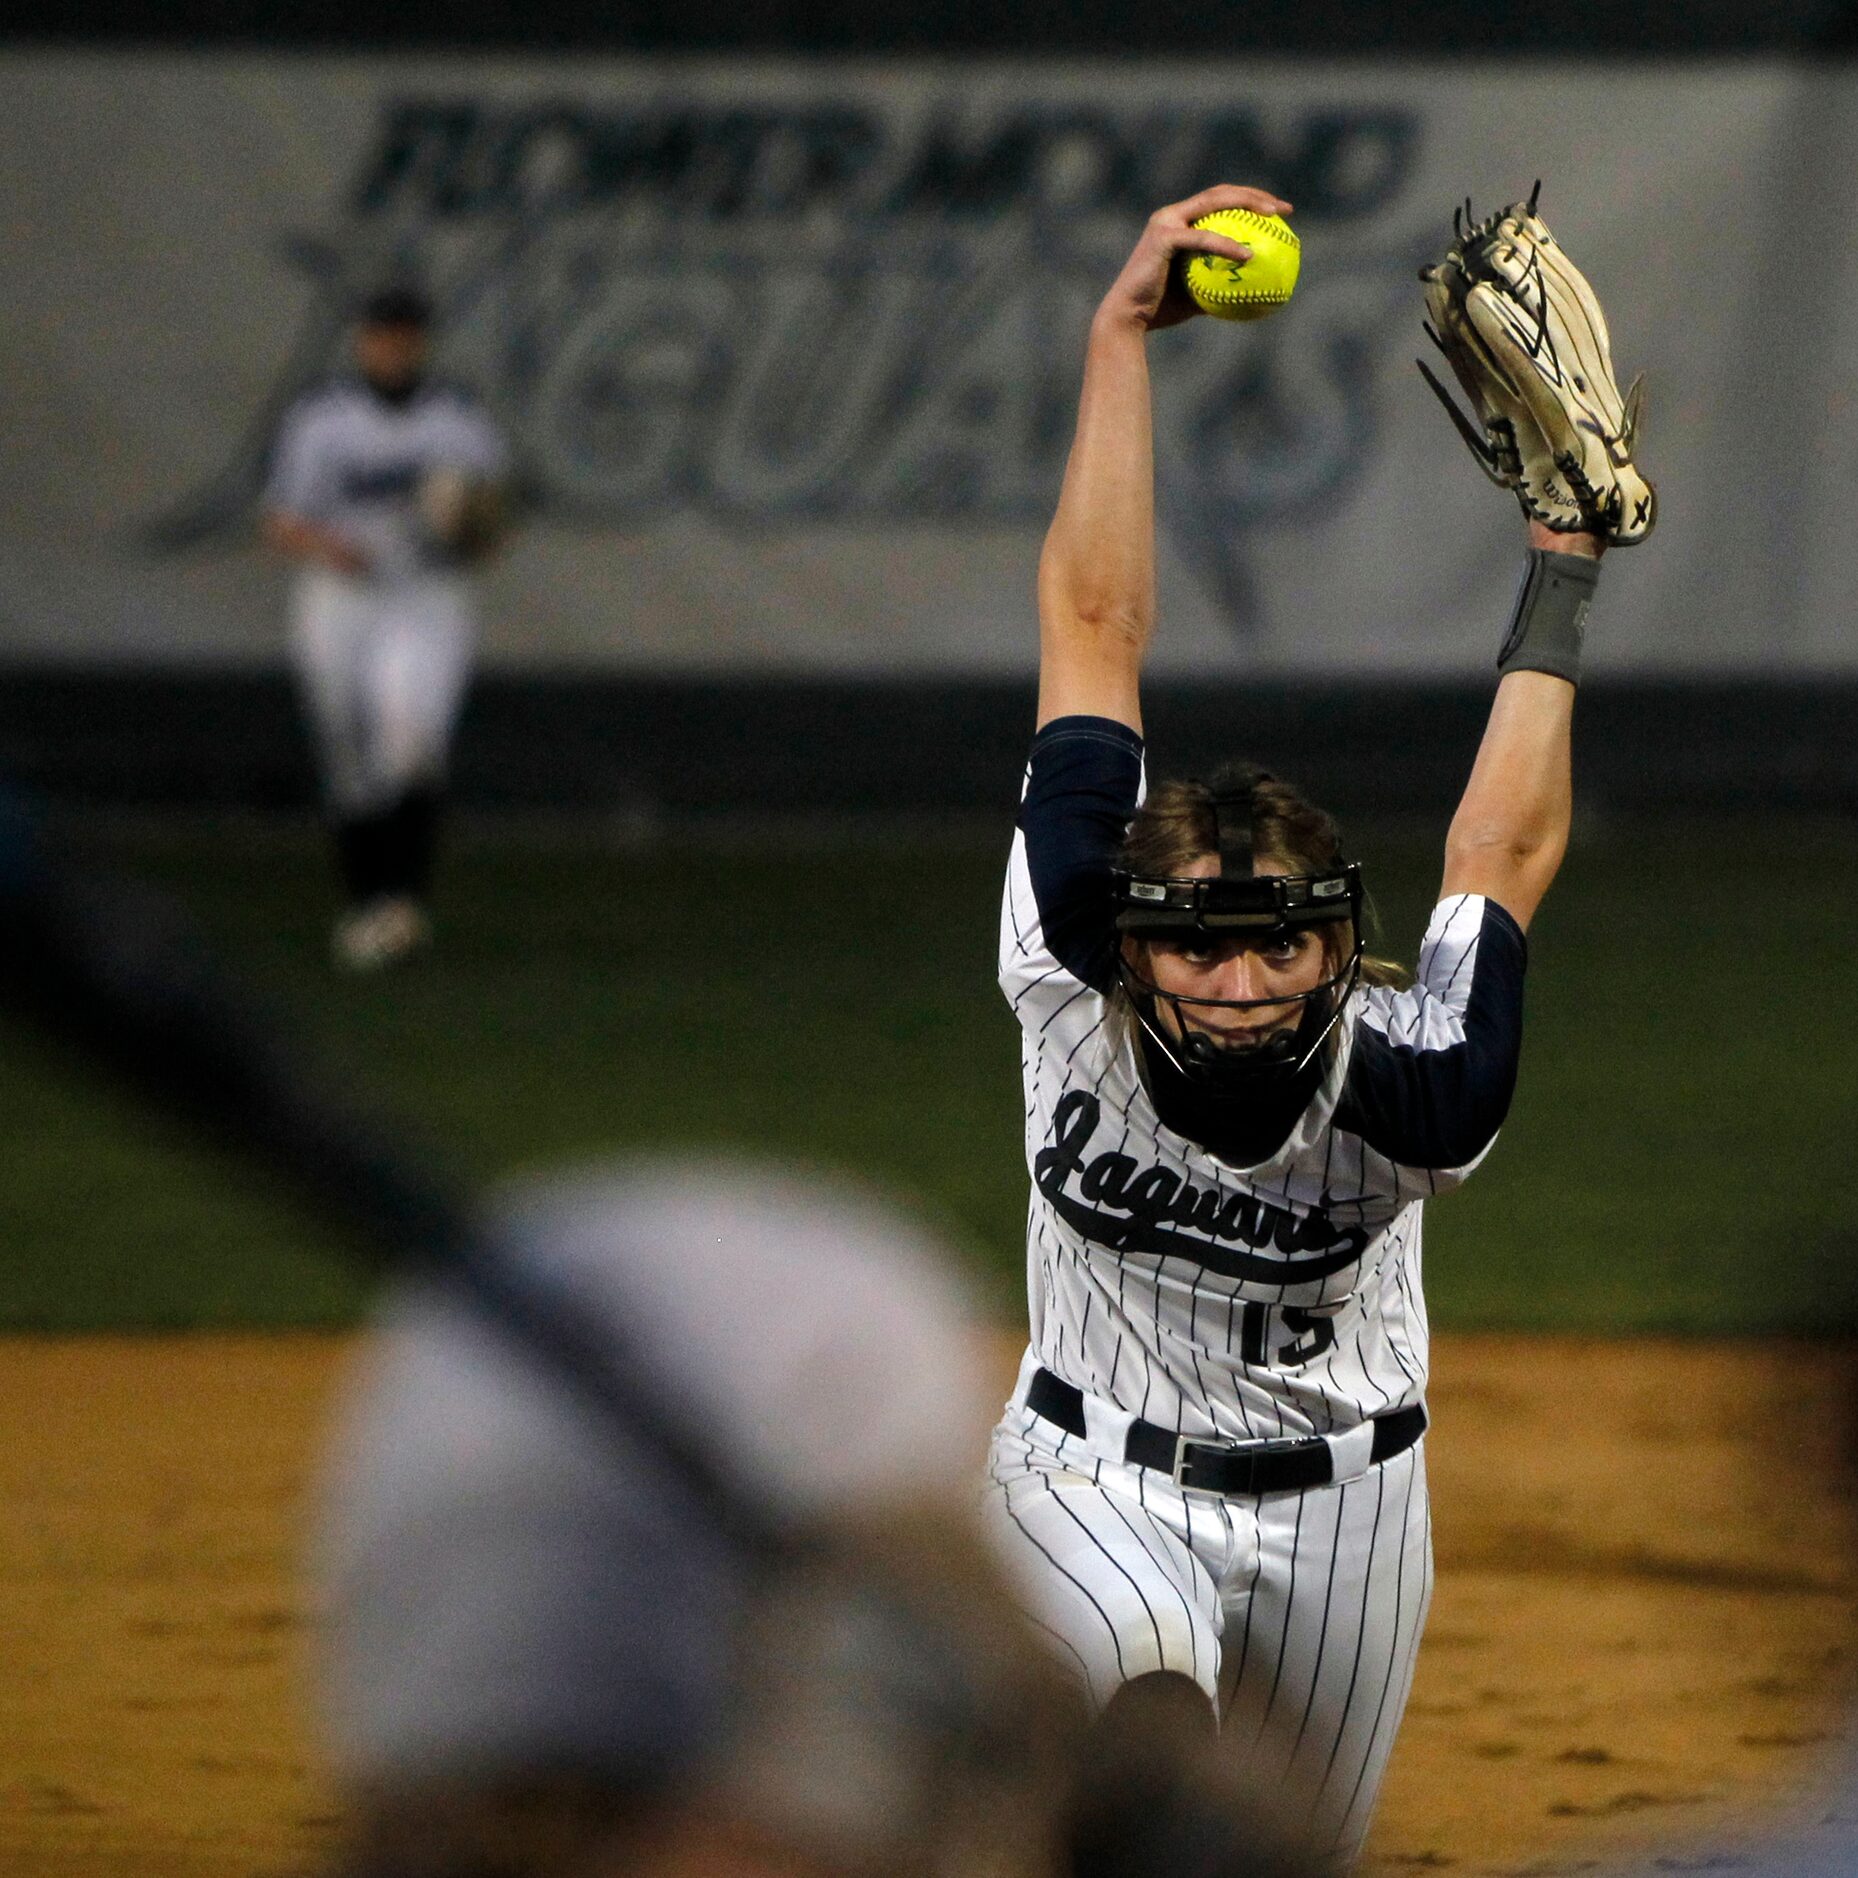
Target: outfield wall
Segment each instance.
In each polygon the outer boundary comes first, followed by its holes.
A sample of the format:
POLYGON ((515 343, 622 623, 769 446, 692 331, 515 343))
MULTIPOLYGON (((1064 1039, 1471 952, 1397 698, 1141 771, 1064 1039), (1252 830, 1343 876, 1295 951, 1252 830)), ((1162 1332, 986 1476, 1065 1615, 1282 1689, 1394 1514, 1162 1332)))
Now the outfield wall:
POLYGON ((351 56, 15 50, 0 55, 0 161, 8 178, 7 345, 0 353, 0 660, 136 667, 277 660, 282 579, 252 547, 253 502, 279 406, 338 360, 348 296, 392 266, 423 273, 445 311, 447 368, 478 383, 515 437, 533 519, 491 586, 487 656, 509 671, 891 681, 1024 678, 1033 661, 1032 570, 1066 449, 1084 321, 1149 206, 1218 175, 1268 182, 1298 201, 1306 283, 1289 313, 1248 329, 1202 323, 1156 340, 1163 535, 1157 672, 1177 679, 1448 682, 1485 669, 1514 581, 1515 516, 1467 462, 1411 366, 1421 340, 1415 265, 1445 239, 1454 200, 1490 206, 1545 176, 1545 210, 1607 294, 1626 367, 1651 375, 1649 462, 1665 496, 1657 541, 1611 564, 1591 648, 1594 670, 1619 677, 1858 676, 1850 520, 1858 500, 1858 248, 1824 238, 1824 204, 1858 196, 1858 76, 1847 65, 1040 59, 811 61, 732 57, 351 56))
MULTIPOLYGON (((468 704, 457 754, 457 793, 469 808, 602 815, 639 828, 704 816, 997 815, 1004 819, 1015 802, 1033 715, 1030 685, 987 681, 879 682, 827 678, 691 680, 677 675, 490 674, 468 704)), ((63 805, 117 809, 297 810, 312 800, 308 755, 288 685, 277 672, 84 671, 0 668, 0 772, 63 805)), ((1583 687, 1576 730, 1577 797, 1584 812, 1858 813, 1858 686, 1700 681, 1678 686, 1601 680, 1583 687)), ((1150 688, 1146 712, 1156 773, 1202 773, 1223 758, 1246 754, 1299 781, 1338 812, 1447 815, 1462 789, 1489 704, 1490 683, 1403 683, 1370 688, 1299 681, 1233 687, 1161 681, 1150 688)))

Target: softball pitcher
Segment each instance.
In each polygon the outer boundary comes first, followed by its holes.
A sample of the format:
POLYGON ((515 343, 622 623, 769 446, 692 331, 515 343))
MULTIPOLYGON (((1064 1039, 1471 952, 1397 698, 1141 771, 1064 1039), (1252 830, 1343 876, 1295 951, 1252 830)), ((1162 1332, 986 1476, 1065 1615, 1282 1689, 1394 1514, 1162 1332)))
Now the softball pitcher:
MULTIPOLYGON (((1488 725, 1446 845, 1443 885, 1411 978, 1365 954, 1362 877, 1330 818, 1284 781, 1247 765, 1147 788, 1138 680, 1154 623, 1153 465, 1147 335, 1192 314, 1174 263, 1191 251, 1248 259, 1245 247, 1191 224, 1216 209, 1288 213, 1269 192, 1223 185, 1156 213, 1092 322, 1074 447, 1038 574, 1042 647, 1038 717, 1003 904, 999 979, 1023 1030, 1031 1344, 991 1450, 988 1520, 1034 1619, 1088 1690, 1113 1741, 1118 1710, 1173 1704, 1183 1731, 1218 1729, 1261 1791, 1287 1797, 1324 1856, 1346 1866, 1360 1848, 1406 1700, 1433 1579, 1424 1450, 1428 1331, 1420 1285, 1422 1204, 1474 1170, 1504 1121, 1518 1069, 1527 927, 1562 861, 1570 814, 1570 728, 1583 622, 1604 547, 1647 532, 1651 497, 1629 464, 1630 425, 1614 427, 1612 479, 1587 469, 1561 510, 1519 466, 1559 463, 1516 381, 1524 368, 1613 387, 1597 303, 1524 204, 1470 232, 1432 275, 1441 342, 1478 405, 1480 458, 1523 499, 1531 541, 1488 725), (1531 368, 1476 338, 1480 300, 1531 238, 1551 280, 1531 368), (1579 353, 1568 335, 1569 309, 1592 306, 1579 353)), ((1075 1869, 1093 1868, 1086 1815, 1075 1869)))
POLYGON ((291 651, 312 726, 347 904, 332 937, 336 963, 357 970, 380 968, 419 950, 430 937, 425 907, 448 750, 466 686, 476 627, 476 604, 467 564, 494 547, 507 454, 503 439, 469 394, 427 378, 431 310, 421 295, 389 288, 364 303, 353 339, 357 374, 306 394, 286 415, 264 500, 266 540, 298 567, 291 603, 291 651))

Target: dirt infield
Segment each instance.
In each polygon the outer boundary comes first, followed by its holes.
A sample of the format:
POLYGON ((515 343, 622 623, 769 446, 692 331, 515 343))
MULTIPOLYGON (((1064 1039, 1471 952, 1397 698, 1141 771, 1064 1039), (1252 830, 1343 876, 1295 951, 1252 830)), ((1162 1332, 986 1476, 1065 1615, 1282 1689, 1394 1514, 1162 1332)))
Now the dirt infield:
MULTIPOLYGON (((1853 1441, 1847 1353, 1822 1347, 1453 1337, 1436 1351, 1432 1457, 1440 1581, 1413 1702, 1370 1853, 1373 1873, 1547 1874, 1588 1870, 1603 1854, 1672 1834, 1724 1848, 1750 1805, 1799 1799, 1838 1734, 1854 1632, 1858 1512, 1841 1471, 1853 1441)), ((7 1661, 0 1691, 0 1874, 22 1878, 243 1878, 311 1869, 331 1818, 300 1704, 308 1620, 295 1570, 317 1437, 345 1345, 334 1337, 0 1340, 1 1621, 7 1661)))

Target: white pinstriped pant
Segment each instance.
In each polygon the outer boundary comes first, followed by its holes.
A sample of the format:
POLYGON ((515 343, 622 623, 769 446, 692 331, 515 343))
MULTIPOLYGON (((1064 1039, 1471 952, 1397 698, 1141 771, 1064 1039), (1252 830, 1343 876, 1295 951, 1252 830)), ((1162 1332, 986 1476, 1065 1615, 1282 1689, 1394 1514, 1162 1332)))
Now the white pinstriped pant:
POLYGON ((1422 1442, 1350 1481, 1306 1491, 1230 1499, 1183 1491, 1155 1471, 1092 1456, 1086 1444, 1019 1407, 1010 1407, 993 1438, 985 1506, 987 1526, 1029 1613, 1100 1707, 1128 1679, 1163 1668, 1193 1677, 1220 1711, 1222 1735, 1263 1791, 1285 1795, 1308 1817, 1316 1851, 1345 1865, 1360 1851, 1406 1702, 1432 1587, 1430 1520, 1422 1442))

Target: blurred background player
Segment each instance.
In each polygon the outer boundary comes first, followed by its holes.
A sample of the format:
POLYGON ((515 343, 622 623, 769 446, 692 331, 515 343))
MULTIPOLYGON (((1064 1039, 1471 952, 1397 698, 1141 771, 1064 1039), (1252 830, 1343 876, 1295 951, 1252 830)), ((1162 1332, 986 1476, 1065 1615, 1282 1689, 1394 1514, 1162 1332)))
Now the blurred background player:
POLYGON ((389 286, 364 301, 353 335, 354 373, 304 394, 283 420, 264 498, 264 538, 297 566, 290 604, 291 653, 313 736, 346 904, 333 930, 333 957, 343 967, 368 971, 405 959, 431 939, 427 904, 448 751, 467 683, 478 619, 470 566, 498 541, 508 448, 490 418, 468 393, 429 377, 432 317, 426 297, 408 286, 389 286))

